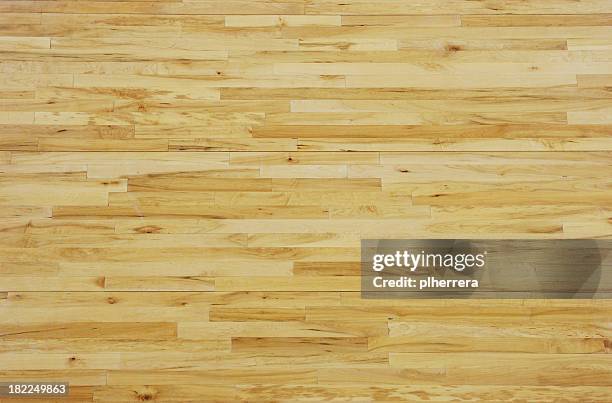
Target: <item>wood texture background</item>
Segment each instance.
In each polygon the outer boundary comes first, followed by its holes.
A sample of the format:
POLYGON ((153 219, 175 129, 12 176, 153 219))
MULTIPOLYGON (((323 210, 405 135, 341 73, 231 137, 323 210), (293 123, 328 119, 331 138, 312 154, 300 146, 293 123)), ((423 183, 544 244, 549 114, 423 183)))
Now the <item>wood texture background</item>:
POLYGON ((171 402, 357 399, 384 400, 610 401, 612 390, 612 302, 543 300, 485 301, 383 301, 359 299, 359 239, 364 238, 572 238, 612 236, 612 2, 608 0, 430 0, 344 0, 24 1, 2 0, 0 8, 0 380, 70 381, 73 401, 148 401, 171 402))

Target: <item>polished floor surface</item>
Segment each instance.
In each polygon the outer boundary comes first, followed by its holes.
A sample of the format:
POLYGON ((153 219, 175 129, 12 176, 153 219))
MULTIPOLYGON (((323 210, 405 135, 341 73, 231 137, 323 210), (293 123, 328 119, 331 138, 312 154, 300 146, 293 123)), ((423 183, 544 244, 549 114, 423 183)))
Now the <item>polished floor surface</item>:
POLYGON ((49 1, 2 0, 0 8, 0 381, 69 381, 74 401, 125 402, 382 400, 609 401, 612 391, 612 301, 608 300, 377 300, 360 299, 359 248, 361 238, 612 238, 612 2, 608 0, 430 0, 319 0, 49 1))

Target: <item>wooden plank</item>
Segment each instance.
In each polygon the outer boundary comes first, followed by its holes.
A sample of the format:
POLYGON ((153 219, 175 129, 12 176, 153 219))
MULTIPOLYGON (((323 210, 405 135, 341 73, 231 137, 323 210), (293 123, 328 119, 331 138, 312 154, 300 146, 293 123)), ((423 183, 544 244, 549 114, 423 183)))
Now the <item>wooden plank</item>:
POLYGON ((93 398, 97 401, 106 401, 119 400, 127 402, 133 401, 135 402, 151 400, 160 400, 170 402, 182 402, 203 399, 211 401, 229 399, 235 398, 236 394, 235 388, 231 385, 201 385, 185 384, 183 385, 140 385, 118 386, 108 386, 97 388, 93 391, 93 398))
POLYGON ((499 353, 485 353, 477 354, 479 364, 477 368, 471 369, 461 362, 469 356, 469 361, 474 359, 475 354, 451 353, 438 354, 400 353, 390 353, 389 358, 391 367, 420 370, 421 368, 425 370, 444 369, 444 377, 448 382, 462 384, 476 379, 483 384, 514 384, 519 383, 531 385, 549 384, 554 385, 582 386, 586 385, 595 386, 609 386, 611 382, 609 372, 606 368, 609 358, 604 355, 589 355, 587 360, 580 354, 538 355, 536 360, 532 354, 519 354, 507 355, 499 353), (495 374, 495 368, 501 366, 511 370, 506 378, 501 381, 496 375, 488 378, 486 374, 495 374), (529 376, 551 366, 556 367, 560 365, 565 369, 561 371, 547 370, 546 375, 539 377, 529 376), (516 371, 512 368, 521 369, 516 371))
POLYGON ((73 385, 77 387, 83 386, 106 385, 106 371, 102 370, 93 370, 71 369, 69 370, 46 370, 4 371, 0 372, 0 379, 5 382, 9 382, 15 379, 19 379, 23 381, 40 382, 48 381, 53 382, 69 382, 71 386, 73 385))
POLYGON ((501 124, 415 125, 277 125, 264 126, 253 129, 254 137, 279 138, 297 137, 301 140, 323 138, 332 141, 369 141, 374 143, 383 139, 393 140, 403 138, 407 144, 411 140, 427 140, 446 139, 454 141, 476 139, 484 141, 503 140, 545 139, 560 140, 577 137, 584 138, 606 138, 606 134, 610 127, 599 127, 591 125, 528 124, 501 124))
POLYGON ((178 327, 180 339, 198 340, 207 336, 222 335, 236 337, 274 337, 282 334, 287 337, 357 337, 380 336, 388 334, 387 326, 385 321, 356 321, 336 319, 337 320, 314 322, 310 321, 294 322, 267 322, 263 321, 251 322, 219 322, 215 323, 209 322, 180 322, 178 327))
POLYGON ((440 399, 449 397, 453 399, 472 399, 485 400, 495 396, 503 395, 515 400, 535 398, 539 400, 573 399, 605 400, 607 396, 607 387, 587 386, 582 387, 528 386, 464 385, 460 386, 436 385, 424 383, 407 385, 403 382, 399 381, 394 384, 384 384, 370 385, 366 382, 358 382, 365 379, 361 377, 356 378, 355 382, 351 383, 349 379, 352 371, 338 371, 329 370, 320 372, 321 377, 326 382, 319 385, 288 385, 263 387, 259 385, 239 385, 239 399, 249 400, 253 399, 274 400, 311 399, 322 400, 341 399, 370 400, 386 400, 391 401, 399 395, 413 401, 440 399), (337 379, 345 380, 345 384, 332 382, 337 379))
POLYGON ((128 385, 149 383, 157 385, 189 384, 210 385, 230 385, 256 382, 298 384, 307 384, 316 383, 316 374, 314 370, 305 369, 285 369, 281 371, 272 369, 208 369, 210 370, 174 371, 108 371, 108 385, 128 385))
POLYGON ((450 138, 426 139, 419 138, 413 139, 402 137, 391 137, 382 139, 346 138, 335 139, 330 137, 324 138, 298 140, 298 146, 300 150, 325 152, 332 151, 343 151, 360 152, 377 150, 384 152, 399 151, 422 152, 498 152, 511 150, 518 152, 567 151, 612 151, 609 138, 603 136, 599 138, 566 137, 562 138, 542 138, 494 139, 490 140, 473 138, 459 140, 450 138))
POLYGON ((313 206, 278 206, 240 207, 194 206, 185 206, 180 209, 176 206, 160 207, 156 206, 148 207, 136 203, 130 206, 122 207, 83 207, 58 206, 53 208, 52 217, 60 219, 69 218, 67 219, 82 218, 91 219, 133 217, 157 217, 166 218, 179 217, 205 219, 209 218, 218 219, 230 218, 234 219, 247 218, 268 218, 272 219, 285 218, 325 218, 329 217, 329 211, 323 207, 313 206))
POLYGON ((181 2, 169 1, 136 2, 130 1, 97 1, 90 4, 84 5, 77 1, 58 1, 30 0, 28 1, 7 1, 0 10, 4 12, 32 12, 55 13, 98 14, 106 14, 110 12, 121 14, 151 14, 174 15, 191 14, 195 15, 206 14, 229 14, 303 14, 303 5, 297 2, 267 1, 252 1, 232 0, 227 2, 211 1, 202 2, 198 1, 181 2))
POLYGON ((176 325, 173 323, 164 322, 140 324, 141 323, 105 323, 83 322, 79 323, 61 324, 62 323, 39 324, 20 324, 4 325, 0 336, 3 340, 26 339, 62 339, 68 336, 72 338, 83 339, 91 338, 100 339, 172 339, 176 337, 176 325), (143 327, 147 329, 146 333, 140 334, 143 327))
POLYGON ((524 4, 509 4, 493 7, 486 4, 474 3, 465 0, 447 1, 435 1, 424 4, 414 5, 408 2, 400 2, 386 1, 377 5, 366 1, 357 0, 347 1, 340 4, 330 0, 316 0, 310 2, 306 8, 306 14, 326 14, 385 15, 444 14, 455 14, 459 13, 474 14, 578 14, 595 14, 609 12, 609 5, 604 1, 594 1, 587 6, 566 1, 555 1, 551 2, 535 1, 524 4))
POLYGON ((264 27, 303 26, 341 26, 341 17, 336 15, 332 16, 317 16, 295 15, 274 15, 260 16, 233 15, 225 17, 225 27, 246 28, 264 27))
POLYGON ((433 353, 452 352, 464 352, 485 353, 490 352, 523 353, 577 354, 606 353, 605 339, 589 338, 577 338, 531 337, 509 336, 496 338, 492 337, 464 337, 456 342, 451 342, 446 338, 433 338, 429 337, 423 338, 411 336, 385 336, 368 339, 368 350, 410 353, 420 353, 429 352, 433 353))
POLYGON ((568 15, 478 15, 462 15, 460 18, 462 26, 473 26, 478 27, 487 26, 510 27, 541 26, 609 26, 612 21, 612 14, 590 14, 568 15))

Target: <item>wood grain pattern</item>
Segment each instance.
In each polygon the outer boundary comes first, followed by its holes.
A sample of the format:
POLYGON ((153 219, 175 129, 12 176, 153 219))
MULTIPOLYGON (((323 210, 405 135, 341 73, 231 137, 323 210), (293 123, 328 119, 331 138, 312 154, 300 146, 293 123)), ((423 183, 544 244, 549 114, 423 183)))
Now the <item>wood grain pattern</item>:
POLYGON ((311 401, 610 401, 612 390, 612 303, 607 300, 361 300, 358 250, 361 238, 612 238, 612 3, 608 0, 434 1, 382 0, 164 0, 140 1, 6 0, 0 6, 0 381, 70 381, 72 401, 94 402, 311 401))

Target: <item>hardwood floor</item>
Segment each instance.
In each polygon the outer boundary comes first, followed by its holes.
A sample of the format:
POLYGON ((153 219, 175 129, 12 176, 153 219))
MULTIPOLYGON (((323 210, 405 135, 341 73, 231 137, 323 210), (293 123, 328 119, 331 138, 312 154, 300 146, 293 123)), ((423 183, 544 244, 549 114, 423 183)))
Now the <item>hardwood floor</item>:
POLYGON ((612 238, 612 4, 611 0, 432 1, 384 0, 176 0, 126 1, 2 0, 0 12, 0 381, 69 381, 72 401, 125 402, 368 400, 610 401, 612 390, 612 300, 364 300, 360 298, 359 247, 361 238, 612 238))

